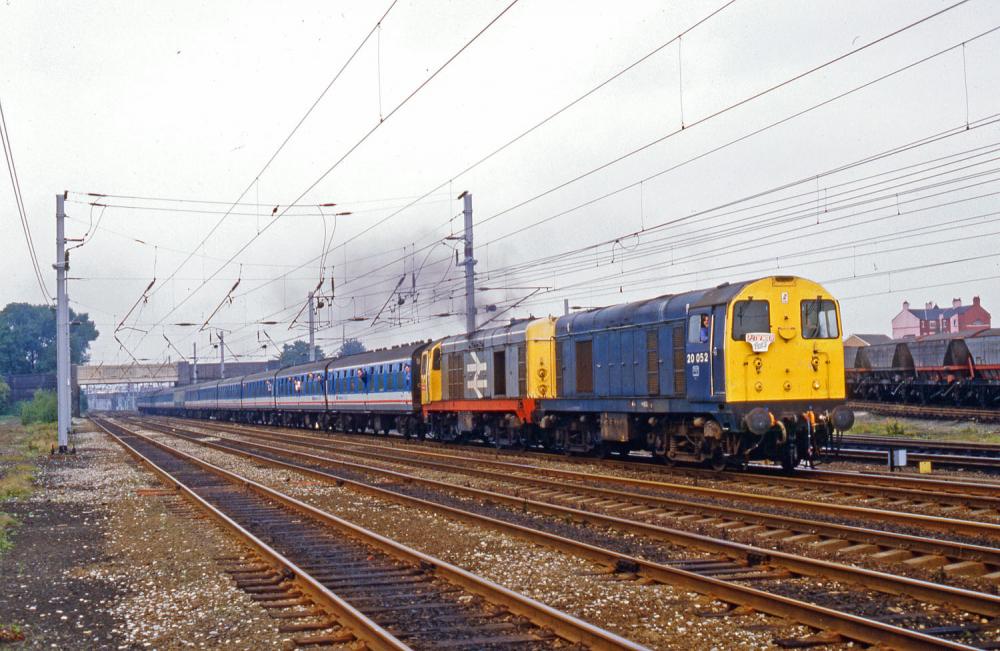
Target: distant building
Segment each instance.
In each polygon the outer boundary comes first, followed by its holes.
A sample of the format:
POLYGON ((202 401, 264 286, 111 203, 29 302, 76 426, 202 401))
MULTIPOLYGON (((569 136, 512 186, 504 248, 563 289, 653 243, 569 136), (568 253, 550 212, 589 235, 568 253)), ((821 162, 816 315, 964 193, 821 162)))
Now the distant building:
POLYGON ((987 328, 991 326, 991 315, 980 305, 980 296, 974 296, 972 305, 962 305, 960 298, 954 298, 950 308, 941 308, 936 304, 927 301, 924 309, 911 309, 908 301, 903 302, 901 312, 892 319, 893 338, 913 337, 960 331, 980 327, 987 328))
POLYGON ((889 342, 893 339, 887 335, 881 334, 852 334, 844 340, 844 347, 860 347, 889 342))

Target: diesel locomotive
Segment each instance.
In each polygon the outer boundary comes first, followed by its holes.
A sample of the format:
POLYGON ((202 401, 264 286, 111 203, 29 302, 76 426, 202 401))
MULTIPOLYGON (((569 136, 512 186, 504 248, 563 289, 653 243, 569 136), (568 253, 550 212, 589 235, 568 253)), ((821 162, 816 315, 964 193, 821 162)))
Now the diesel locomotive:
POLYGON ((610 454, 646 450, 668 462, 706 463, 717 469, 763 459, 779 462, 786 470, 818 457, 835 434, 851 428, 854 414, 845 406, 845 371, 839 306, 835 298, 816 282, 793 276, 773 276, 553 317, 512 320, 509 324, 460 335, 191 386, 165 389, 141 397, 138 407, 144 413, 303 427, 322 430, 390 432, 447 441, 478 440, 505 447, 542 447, 570 453, 610 454))

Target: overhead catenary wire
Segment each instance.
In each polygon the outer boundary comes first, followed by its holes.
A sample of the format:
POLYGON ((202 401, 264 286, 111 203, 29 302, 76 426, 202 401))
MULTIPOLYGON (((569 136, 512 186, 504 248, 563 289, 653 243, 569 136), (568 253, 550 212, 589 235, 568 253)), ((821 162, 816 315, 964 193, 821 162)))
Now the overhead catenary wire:
MULTIPOLYGON (((388 7, 375 24, 341 66, 327 85, 268 159, 252 180, 233 203, 229 210, 233 209, 259 181, 261 175, 263 175, 323 99, 369 40, 374 32, 385 19, 399 0, 392 0, 388 7)), ((228 211, 216 223, 202 240, 196 250, 202 246, 212 237, 228 216, 228 211)), ((185 266, 192 256, 189 255, 165 280, 170 280, 185 266)))
MULTIPOLYGON (((672 43, 681 35, 689 33, 709 20, 736 1, 730 0, 683 30, 676 36, 643 55, 559 108, 517 135, 509 139, 499 146, 440 183, 430 190, 418 196, 411 202, 338 245, 338 249, 343 247, 374 229, 386 223, 422 200, 447 186, 449 187, 449 197, 452 182, 457 178, 470 172, 547 124, 559 116, 649 59, 672 43)), ((282 280, 281 275, 268 283, 247 290, 244 295, 258 290, 267 285, 282 280)), ((432 243, 421 248, 415 252, 421 252, 438 244, 442 238, 436 238, 432 243)), ((295 271, 316 261, 312 258, 292 271, 295 271)), ((453 217, 437 228, 451 224, 455 217, 453 217)), ((395 259, 385 264, 387 266, 397 263, 401 259, 395 259)), ((385 255, 380 253, 367 256, 370 258, 385 255)))
MULTIPOLYGON (((918 165, 922 165, 926 166, 926 161, 921 163, 912 165, 904 166, 900 169, 908 169, 917 167, 918 165)), ((879 176, 883 176, 889 173, 884 171, 879 173, 878 175, 868 175, 864 177, 865 179, 879 176)), ((957 155, 949 155, 951 156, 939 157, 931 160, 941 160, 955 157, 957 155)), ((895 148, 894 151, 900 151, 904 148, 895 148)), ((759 196, 764 193, 757 193, 753 196, 759 196)), ((448 260, 451 256, 444 258, 444 260, 448 260)), ((984 148, 975 148, 971 151, 984 148)), ((856 184, 857 180, 850 182, 856 184)), ((865 161, 872 157, 866 157, 865 161)), ((840 184, 844 186, 848 184, 840 184)))
MULTIPOLYGON (((882 36, 866 44, 831 59, 774 85, 745 97, 692 122, 682 129, 676 129, 599 165, 476 222, 476 226, 481 226, 593 175, 695 127, 712 120, 826 68, 936 17, 969 1, 961 1, 882 36)), ((747 137, 755 135, 837 100, 931 60, 962 46, 961 42, 936 52, 854 88, 752 132, 747 137)), ((660 174, 642 178, 600 198, 604 198, 646 182, 660 174)), ((963 43, 971 42, 988 36, 999 30, 999 25, 967 39, 963 43)), ((490 243, 511 237, 535 226, 530 225, 494 239, 490 243)), ((742 137, 723 146, 728 146, 747 138, 742 137)), ((569 214, 570 210, 560 214, 569 214)))
MULTIPOLYGON (((355 144, 350 147, 314 181, 293 200, 284 211, 275 215, 258 233, 254 235, 233 254, 228 261, 221 266, 200 284, 186 294, 182 300, 174 305, 161 320, 159 324, 180 308, 264 233, 272 226, 292 207, 300 201, 377 131, 379 127, 387 122, 416 96, 447 67, 507 13, 520 0, 512 0, 493 18, 397 104, 376 124, 363 135, 355 144)), ((211 320, 210 316, 205 325, 211 320)))
POLYGON ((49 306, 53 305, 52 297, 47 288, 37 257, 27 213, 25 209, 8 129, 1 101, 0 103, 0 142, 4 151, 6 164, 14 195, 15 202, 26 244, 33 272, 45 302, 49 306))
MULTIPOLYGON (((695 216, 703 218, 722 208, 738 205, 743 202, 778 192, 813 179, 842 172, 857 166, 880 160, 890 155, 908 151, 919 145, 924 145, 938 141, 942 138, 960 134, 963 130, 957 128, 937 133, 930 137, 908 142, 907 144, 868 156, 848 164, 839 166, 821 173, 809 176, 792 183, 788 183, 735 200, 713 208, 692 213, 695 216)), ((501 274, 515 272, 519 269, 525 269, 534 272, 548 260, 558 260, 562 262, 575 253, 584 252, 598 248, 603 245, 610 245, 613 241, 636 236, 637 232, 625 233, 608 240, 569 251, 562 252, 541 258, 537 258, 496 269, 493 274, 501 274)), ((679 220, 669 220, 662 224, 645 229, 650 232, 675 224, 679 220)), ((976 128, 995 123, 995 119, 982 121, 976 128)), ((902 167, 901 171, 921 165, 927 165, 927 161, 921 163, 902 167)), ((891 172, 884 171, 864 178, 876 178, 891 172)), ((489 275, 476 274, 480 278, 489 279, 489 275)), ((929 162, 935 162, 949 157, 942 157, 929 162)), ((365 291, 363 287, 354 290, 354 292, 365 291)), ((677 246, 690 242, 678 241, 677 246)), ((732 214, 739 211, 730 211, 722 214, 732 214)), ((740 211, 746 210, 751 207, 742 207, 740 211)), ((373 283, 365 287, 374 287, 373 283)), ((779 201, 787 201, 786 197, 779 201)))
POLYGON ((301 192, 289 206, 272 218, 258 233, 254 235, 231 256, 228 262, 223 264, 204 281, 191 291, 164 316, 164 320, 182 306, 222 270, 280 219, 288 210, 300 201, 377 131, 383 125, 416 96, 448 66, 508 12, 520 0, 514 0, 508 4, 492 19, 428 76, 353 145, 349 148, 313 182, 301 192))
MULTIPOLYGON (((894 30, 860 46, 765 89, 707 115, 688 125, 687 129, 706 122, 812 74, 918 26, 964 4, 970 0, 962 0, 942 9, 894 30)), ((758 134, 851 94, 939 56, 959 46, 954 45, 879 77, 763 127, 688 161, 692 161, 758 134)), ((678 134, 681 130, 674 130, 655 140, 560 184, 535 195, 476 223, 477 227, 565 187, 678 134)), ((568 210, 558 213, 559 216, 613 195, 656 177, 670 170, 665 170, 568 210)), ((530 225, 487 241, 481 245, 493 244, 528 230, 530 225)), ((398 212, 387 216, 352 238, 353 240, 395 216, 398 212)), ((985 37, 1000 28, 996 27, 963 41, 970 42, 985 37)), ((243 295, 251 293, 279 280, 281 276, 272 281, 256 285, 248 290, 243 295)), ((375 269, 383 269, 398 262, 398 257, 375 269)), ((441 189, 444 183, 434 188, 431 192, 441 189)), ((463 174, 479 163, 464 170, 463 174)), ((436 242, 425 246, 435 246, 436 242)))
MULTIPOLYGON (((352 282, 356 282, 360 280, 362 280, 366 277, 359 277, 357 278, 351 278, 352 282)), ((412 251, 409 255, 413 255, 412 251)), ((644 227, 643 231, 647 230, 644 227)), ((438 243, 436 242, 433 244, 435 245, 438 243)), ((384 293, 381 295, 384 296, 384 293)), ((241 296, 243 295, 245 294, 241 294, 241 296)), ((327 248, 329 248, 328 245, 327 248)))
MULTIPOLYGON (((532 259, 496 269, 491 274, 476 274, 481 280, 489 280, 492 276, 516 273, 521 270, 534 274, 544 267, 547 262, 558 261, 564 268, 572 270, 578 267, 588 266, 590 263, 582 264, 573 262, 574 257, 579 258, 589 250, 599 247, 600 243, 596 245, 589 245, 573 251, 566 251, 540 258, 532 259)), ((890 180, 897 180, 919 173, 911 171, 919 167, 925 168, 932 163, 939 163, 935 166, 921 171, 943 167, 940 161, 951 160, 950 164, 965 161, 995 151, 993 146, 984 146, 967 150, 963 152, 935 158, 899 168, 895 170, 885 170, 873 175, 868 175, 864 177, 828 187, 833 188, 845 187, 857 184, 864 181, 885 176, 894 172, 912 170, 907 174, 894 177, 890 180), (957 157, 967 152, 978 152, 971 156, 957 157)), ((781 202, 786 202, 793 197, 785 197, 759 204, 745 206, 727 212, 717 213, 720 206, 710 209, 694 213, 704 217, 714 218, 725 215, 734 214, 756 207, 766 206, 781 202)), ((697 244, 707 237, 716 237, 719 233, 705 231, 706 227, 703 220, 700 230, 708 234, 704 237, 693 239, 672 239, 669 235, 660 239, 670 242, 671 246, 680 246, 697 244)), ((768 192, 772 193, 793 187, 791 183, 763 192, 758 192, 739 200, 728 202, 720 207, 727 207, 737 205, 741 202, 765 196, 768 192)), ((837 198, 838 194, 828 195, 827 208, 839 209, 837 198)), ((876 191, 886 193, 884 186, 887 181, 883 181, 878 184, 870 184, 862 187, 876 187, 876 191)), ((761 216, 776 214, 787 210, 791 207, 786 205, 775 211, 761 212, 761 216)), ((622 234, 615 239, 622 240, 637 235, 636 233, 622 234)), ((757 223, 751 223, 743 228, 747 231, 751 231, 757 228, 757 223)), ((851 190, 856 198, 863 196, 873 196, 872 192, 862 195, 857 195, 859 188, 851 190)), ((848 166, 840 166, 834 171, 840 171, 853 167, 853 164, 848 166)), ((951 169, 937 175, 953 174, 956 170, 951 169)), ((872 157, 867 157, 861 160, 871 162, 872 157)), ((812 205, 811 200, 800 205, 812 205)), ((802 193, 794 197, 804 196, 810 193, 802 193)), ((616 240, 607 240, 604 244, 609 244, 616 240)), ((363 291, 363 288, 356 288, 355 292, 363 291)), ((809 212, 810 216, 819 213, 809 212)), ((887 194, 896 196, 892 191, 887 194)), ((368 287, 376 286, 371 283, 368 287)), ((548 273, 553 272, 551 267, 548 273)))
MULTIPOLYGON (((705 220, 733 214, 752 208, 749 206, 722 213, 718 211, 737 206, 751 200, 774 194, 817 179, 841 173, 852 168, 878 161, 890 156, 909 151, 953 137, 962 135, 967 131, 963 125, 938 132, 929 137, 910 142, 869 156, 785 183, 702 210, 694 211, 687 215, 671 218, 637 231, 628 231, 600 241, 500 268, 498 272, 508 272, 519 267, 534 266, 553 259, 565 261, 568 256, 582 254, 602 247, 611 245, 614 241, 634 237, 639 235, 646 236, 655 231, 673 228, 684 223, 696 220, 703 226, 705 220)), ((994 114, 972 125, 972 130, 1000 123, 1000 114, 994 114)), ((875 178, 888 172, 881 172, 868 178, 875 178)), ((494 243, 507 236, 488 241, 494 243)), ((807 196, 810 192, 803 192, 800 196, 807 196)), ((567 211, 563 211, 555 215, 562 215, 567 211)), ((683 164, 694 159, 688 158, 683 164)), ((784 198, 775 201, 785 201, 784 198)))
MULTIPOLYGON (((747 275, 746 268, 749 263, 741 262, 709 267, 703 267, 698 270, 680 274, 672 274, 669 279, 675 284, 681 278, 688 276, 697 281, 705 281, 705 274, 709 272, 729 269, 724 278, 733 280, 732 270, 737 270, 745 272, 740 275, 747 275)), ((926 235, 938 231, 945 231, 958 225, 957 222, 948 224, 936 229, 930 229, 926 227, 920 227, 912 230, 906 237, 926 235)), ((790 255, 807 255, 832 250, 829 245, 824 244, 811 251, 801 251, 790 255)), ((859 245, 865 243, 871 243, 870 238, 866 238, 839 245, 833 249, 859 245)), ((983 233, 940 241, 944 243, 964 241, 983 236, 983 233)), ((969 217, 961 221, 970 222, 988 216, 994 217, 999 213, 993 212, 969 217)), ((898 235, 891 235, 876 240, 876 243, 886 241, 901 239, 898 235)), ((662 276, 644 281, 639 284, 662 283, 662 276)), ((562 286, 547 290, 543 293, 550 293, 562 291, 572 286, 562 286)), ((908 250, 920 245, 908 245, 884 251, 908 250)), ((973 257, 965 259, 966 261, 987 258, 996 254, 991 253, 986 256, 973 257)), ((872 275, 884 275, 888 273, 897 273, 903 270, 890 269, 881 273, 872 275)), ((519 297, 509 302, 513 303, 519 303, 531 297, 519 297)), ((762 258, 762 262, 774 262, 774 257, 770 255, 762 258)), ((835 257, 825 261, 841 259, 835 257)), ((973 226, 978 224, 966 224, 966 226, 973 226)), ((930 267, 939 263, 929 264, 930 267)), ((586 286, 586 282, 579 285, 586 286)), ((537 291, 533 293, 542 293, 537 291)), ((539 288, 531 288, 536 290, 539 288)))

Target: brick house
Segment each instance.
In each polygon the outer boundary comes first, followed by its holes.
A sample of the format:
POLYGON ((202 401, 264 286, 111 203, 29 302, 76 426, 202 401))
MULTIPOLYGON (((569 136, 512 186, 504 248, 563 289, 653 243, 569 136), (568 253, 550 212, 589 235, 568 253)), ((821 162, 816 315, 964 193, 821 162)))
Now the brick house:
POLYGON ((901 312, 892 319, 893 338, 913 337, 960 331, 977 328, 991 328, 991 315, 980 305, 980 296, 974 296, 972 305, 962 305, 960 298, 953 299, 951 307, 941 308, 936 304, 927 302, 924 309, 911 309, 908 301, 903 302, 901 312))

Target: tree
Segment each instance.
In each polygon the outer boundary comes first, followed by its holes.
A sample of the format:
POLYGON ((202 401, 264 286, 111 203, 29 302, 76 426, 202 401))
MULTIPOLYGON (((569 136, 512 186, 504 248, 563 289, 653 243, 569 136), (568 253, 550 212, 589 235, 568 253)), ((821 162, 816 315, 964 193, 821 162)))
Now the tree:
MULTIPOLYGON (((298 340, 291 344, 284 344, 283 348, 278 360, 282 366, 292 366, 307 363, 309 360, 309 346, 307 342, 302 340, 298 340)), ((322 359, 325 356, 321 348, 317 345, 316 350, 316 360, 322 359)))
POLYGON ((342 357, 366 352, 366 348, 360 340, 355 338, 345 339, 338 353, 338 357, 342 357))
MULTIPOLYGON (((0 311, 0 372, 10 374, 54 372, 56 367, 56 335, 55 312, 49 307, 24 303, 10 303, 0 311)), ((90 343, 100 335, 87 313, 77 313, 70 309, 70 336, 71 364, 83 364, 89 360, 88 350, 90 343)))

